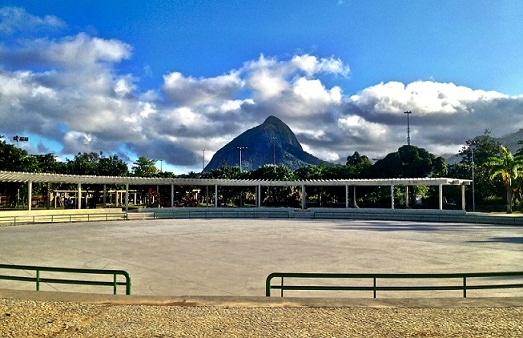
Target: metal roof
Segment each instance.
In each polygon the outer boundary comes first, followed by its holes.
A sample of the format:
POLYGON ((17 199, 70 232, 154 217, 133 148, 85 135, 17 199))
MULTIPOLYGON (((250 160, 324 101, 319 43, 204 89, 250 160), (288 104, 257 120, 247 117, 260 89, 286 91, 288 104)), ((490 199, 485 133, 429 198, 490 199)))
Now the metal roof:
POLYGON ((41 173, 17 172, 0 171, 0 182, 23 182, 43 183, 96 184, 118 184, 141 185, 169 185, 220 186, 301 186, 400 186, 409 186, 470 185, 472 180, 449 178, 400 178, 378 179, 336 179, 314 180, 281 181, 271 180, 247 179, 243 180, 237 179, 211 179, 189 178, 166 178, 134 177, 108 176, 80 175, 72 175, 41 173))

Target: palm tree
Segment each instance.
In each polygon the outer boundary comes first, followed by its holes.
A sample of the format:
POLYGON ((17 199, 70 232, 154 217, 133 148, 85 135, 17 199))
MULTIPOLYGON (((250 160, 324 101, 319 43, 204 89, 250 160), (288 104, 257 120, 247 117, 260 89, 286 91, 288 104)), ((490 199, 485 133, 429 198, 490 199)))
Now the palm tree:
POLYGON ((490 166, 491 173, 490 178, 493 179, 497 176, 501 176, 504 185, 506 189, 507 203, 507 212, 508 214, 512 213, 513 190, 513 186, 518 177, 518 175, 523 169, 523 156, 513 156, 509 150, 501 144, 500 149, 499 157, 489 157, 485 163, 488 166, 490 166))

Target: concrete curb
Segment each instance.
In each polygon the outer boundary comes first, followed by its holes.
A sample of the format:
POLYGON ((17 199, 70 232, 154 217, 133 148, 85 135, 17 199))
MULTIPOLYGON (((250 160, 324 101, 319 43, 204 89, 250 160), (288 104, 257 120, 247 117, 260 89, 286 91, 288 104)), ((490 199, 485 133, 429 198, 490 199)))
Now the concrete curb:
POLYGON ((0 298, 53 302, 69 302, 114 305, 122 305, 137 306, 141 305, 150 306, 200 306, 233 307, 307 307, 334 308, 360 307, 375 308, 451 308, 486 307, 490 308, 523 307, 523 297, 445 298, 383 298, 379 299, 355 298, 327 298, 267 297, 247 297, 232 296, 228 297, 216 296, 136 296, 112 295, 61 292, 6 290, 0 288, 0 298))

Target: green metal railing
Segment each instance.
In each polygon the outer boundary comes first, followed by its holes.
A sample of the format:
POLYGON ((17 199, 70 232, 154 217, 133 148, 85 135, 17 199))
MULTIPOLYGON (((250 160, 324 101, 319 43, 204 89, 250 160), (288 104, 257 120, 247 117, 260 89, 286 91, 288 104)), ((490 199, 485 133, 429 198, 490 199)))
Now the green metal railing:
POLYGON ((4 223, 8 223, 13 225, 22 224, 51 223, 62 223, 66 222, 70 223, 75 222, 86 222, 117 220, 124 220, 128 219, 127 213, 120 212, 116 213, 96 213, 60 214, 38 215, 28 215, 6 216, 0 216, 0 224, 4 223))
POLYGON ((188 211, 184 210, 167 212, 163 211, 154 212, 154 219, 167 218, 236 218, 289 218, 290 216, 289 211, 255 211, 251 210, 247 211, 237 210, 201 210, 188 211))
POLYGON ((491 272, 469 273, 411 274, 387 274, 357 273, 346 274, 330 273, 271 273, 266 280, 266 296, 270 298, 272 289, 277 289, 281 290, 281 298, 284 290, 305 291, 372 291, 375 299, 377 296, 377 291, 415 291, 462 290, 464 299, 467 297, 467 290, 523 288, 523 271, 515 271, 513 272, 491 272), (284 278, 307 279, 372 279, 372 286, 355 286, 309 285, 284 285, 284 278), (462 281, 460 285, 435 285, 413 286, 386 286, 378 285, 378 279, 459 279, 462 281), (517 278, 521 279, 521 283, 499 284, 491 284, 471 285, 467 284, 470 278, 517 278), (271 285, 272 278, 281 278, 281 283, 278 285, 271 285))
POLYGON ((0 264, 0 269, 9 270, 26 271, 34 271, 35 276, 5 275, 0 275, 0 280, 8 280, 30 282, 36 282, 36 291, 40 291, 40 283, 57 284, 92 285, 95 286, 113 286, 113 294, 117 294, 117 286, 125 285, 126 295, 131 295, 131 278, 127 271, 121 270, 87 269, 54 267, 29 266, 23 265, 14 265, 0 264), (71 273, 97 275, 113 275, 113 281, 99 281, 72 279, 50 278, 45 278, 41 276, 41 272, 48 272, 71 273), (118 281, 118 276, 125 276, 125 282, 121 281, 118 281))

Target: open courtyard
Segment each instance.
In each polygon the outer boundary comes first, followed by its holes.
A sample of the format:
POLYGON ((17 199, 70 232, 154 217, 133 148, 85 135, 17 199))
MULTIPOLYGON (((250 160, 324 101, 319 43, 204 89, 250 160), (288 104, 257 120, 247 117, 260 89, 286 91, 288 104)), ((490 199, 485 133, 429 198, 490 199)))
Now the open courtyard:
MULTIPOLYGON (((523 228, 510 226, 358 220, 243 219, 179 219, 165 220, 121 221, 25 225, 0 227, 0 263, 11 264, 125 270, 132 276, 132 295, 179 296, 265 296, 265 279, 271 272, 395 273, 429 273, 519 271, 523 270, 523 228)), ((41 286, 41 290, 111 293, 111 288, 53 284, 41 286)), ((325 293, 288 292, 287 296, 372 297, 371 293, 346 291, 325 293)), ((430 293, 381 293, 382 297, 401 297, 428 296, 461 297, 461 291, 439 291, 430 293)), ((469 297, 523 295, 523 289, 469 291, 469 297)), ((34 290, 34 283, 0 281, 0 288, 34 290)))

